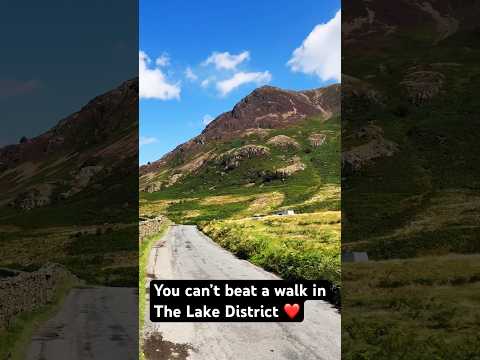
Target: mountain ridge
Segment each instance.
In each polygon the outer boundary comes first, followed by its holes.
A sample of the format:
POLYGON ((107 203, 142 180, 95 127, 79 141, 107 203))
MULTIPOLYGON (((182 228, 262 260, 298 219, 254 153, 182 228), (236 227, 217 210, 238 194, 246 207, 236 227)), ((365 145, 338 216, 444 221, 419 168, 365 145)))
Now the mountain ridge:
MULTIPOLYGON (((95 97, 79 110, 61 120, 51 129, 31 139, 22 138, 20 144, 8 145, 0 149, 0 184, 5 190, 0 199, 0 205, 7 205, 11 208, 19 210, 28 210, 55 204, 59 205, 70 202, 70 198, 81 195, 79 194, 90 188, 92 193, 101 188, 107 191, 115 191, 115 176, 130 176, 136 173, 136 159, 138 155, 138 77, 124 82, 116 88, 95 97)), ((117 197, 120 201, 126 197, 117 197)))
POLYGON ((326 120, 340 112, 340 84, 334 84, 321 88, 299 91, 287 90, 267 85, 258 88, 242 99, 230 110, 219 115, 197 136, 182 144, 163 156, 158 160, 140 167, 140 176, 155 172, 175 158, 184 157, 183 154, 195 155, 202 151, 202 147, 208 143, 219 141, 227 141, 234 138, 240 138, 249 132, 276 129, 292 125, 310 116, 321 116, 326 120))

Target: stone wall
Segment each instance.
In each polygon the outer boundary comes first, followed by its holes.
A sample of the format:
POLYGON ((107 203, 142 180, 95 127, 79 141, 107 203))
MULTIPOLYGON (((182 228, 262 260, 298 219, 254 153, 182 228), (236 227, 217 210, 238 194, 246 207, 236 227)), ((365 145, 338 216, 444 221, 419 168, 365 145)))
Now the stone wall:
POLYGON ((155 234, 160 232, 162 226, 168 223, 168 219, 166 217, 162 216, 158 216, 158 217, 151 219, 146 220, 139 223, 139 239, 140 243, 147 237, 155 234))
POLYGON ((73 280, 76 278, 61 265, 53 264, 48 264, 37 271, 31 272, 21 272, 17 275, 12 277, 0 278, 0 329, 6 328, 13 319, 19 314, 35 310, 53 301, 58 289, 69 280, 73 280))

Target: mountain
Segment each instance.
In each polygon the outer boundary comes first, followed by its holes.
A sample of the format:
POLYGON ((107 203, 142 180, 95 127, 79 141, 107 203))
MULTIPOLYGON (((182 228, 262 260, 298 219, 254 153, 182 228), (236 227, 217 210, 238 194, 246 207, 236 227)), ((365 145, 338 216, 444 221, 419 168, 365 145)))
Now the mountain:
POLYGON ((304 91, 291 91, 269 86, 260 87, 236 104, 233 109, 220 115, 209 124, 200 135, 181 145, 157 161, 140 167, 140 188, 148 193, 171 188, 189 188, 189 191, 205 189, 212 191, 216 189, 241 185, 251 186, 264 184, 274 181, 284 181, 295 174, 308 173, 312 170, 315 155, 326 138, 329 142, 338 136, 338 118, 340 110, 340 85, 336 84, 324 88, 304 91))
MULTIPOLYGON (((38 213, 46 214, 43 220, 54 223, 57 219, 53 216, 48 220, 47 209, 64 209, 64 215, 75 208, 72 221, 98 223, 115 216, 109 216, 103 205, 109 208, 118 205, 134 210, 137 206, 133 190, 131 186, 136 183, 138 146, 138 78, 122 83, 118 88, 96 97, 81 109, 62 120, 54 127, 41 135, 31 139, 22 138, 19 144, 6 146, 0 150, 0 185, 3 189, 0 198, 0 221, 7 223, 17 218, 25 218, 36 219, 38 213), (130 185, 133 195, 129 195, 124 191, 130 185), (88 211, 92 212, 97 211, 95 215, 87 215, 88 211), (80 204, 89 205, 82 208, 80 204), (129 184, 126 179, 131 179, 129 184)), ((112 215, 116 212, 111 210, 112 215)))

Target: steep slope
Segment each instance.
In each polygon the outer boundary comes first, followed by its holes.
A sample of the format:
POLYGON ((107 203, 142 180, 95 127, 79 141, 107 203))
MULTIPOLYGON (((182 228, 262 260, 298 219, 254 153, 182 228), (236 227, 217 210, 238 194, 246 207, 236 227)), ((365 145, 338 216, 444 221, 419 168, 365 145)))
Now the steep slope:
MULTIPOLYGON (((0 185, 3 189, 0 198, 0 221, 8 222, 12 221, 12 216, 24 217, 25 212, 33 212, 46 207, 55 208, 67 207, 84 202, 90 202, 90 208, 101 210, 100 202, 104 201, 110 207, 116 204, 126 204, 133 210, 136 205, 133 196, 120 195, 126 186, 125 177, 131 177, 130 187, 135 183, 137 149, 138 79, 125 82, 117 88, 95 98, 80 110, 59 122, 55 127, 41 135, 32 139, 22 139, 19 144, 6 146, 0 150, 0 185)), ((98 216, 98 223, 104 220, 102 216, 98 216)))
POLYGON ((33 139, 22 139, 21 143, 0 149, 0 185, 2 189, 0 196, 0 267, 31 271, 40 268, 47 263, 60 263, 80 278, 94 284, 136 286, 138 282, 138 119, 138 79, 133 79, 124 83, 117 88, 95 98, 77 112, 59 122, 54 128, 33 139))

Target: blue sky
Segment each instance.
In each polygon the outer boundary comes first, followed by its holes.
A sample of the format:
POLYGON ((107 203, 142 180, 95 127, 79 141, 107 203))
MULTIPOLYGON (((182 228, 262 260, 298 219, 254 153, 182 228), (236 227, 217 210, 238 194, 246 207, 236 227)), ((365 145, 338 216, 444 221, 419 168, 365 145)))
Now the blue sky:
POLYGON ((0 123, 2 127, 0 134, 0 146, 15 143, 23 136, 34 137, 54 126, 63 118, 78 110, 94 97, 114 88, 123 82, 136 76, 138 69, 138 23, 136 2, 129 0, 101 0, 95 1, 53 0, 46 1, 1 0, 0 5, 0 38, 2 46, 2 52, 0 72, 0 123))
POLYGON ((294 90, 314 88, 340 81, 340 1, 269 0, 259 1, 248 0, 232 2, 208 0, 198 1, 140 0, 139 40, 140 86, 140 164, 156 160, 181 143, 199 134, 209 120, 230 109, 241 99, 257 87, 266 84, 294 90))

